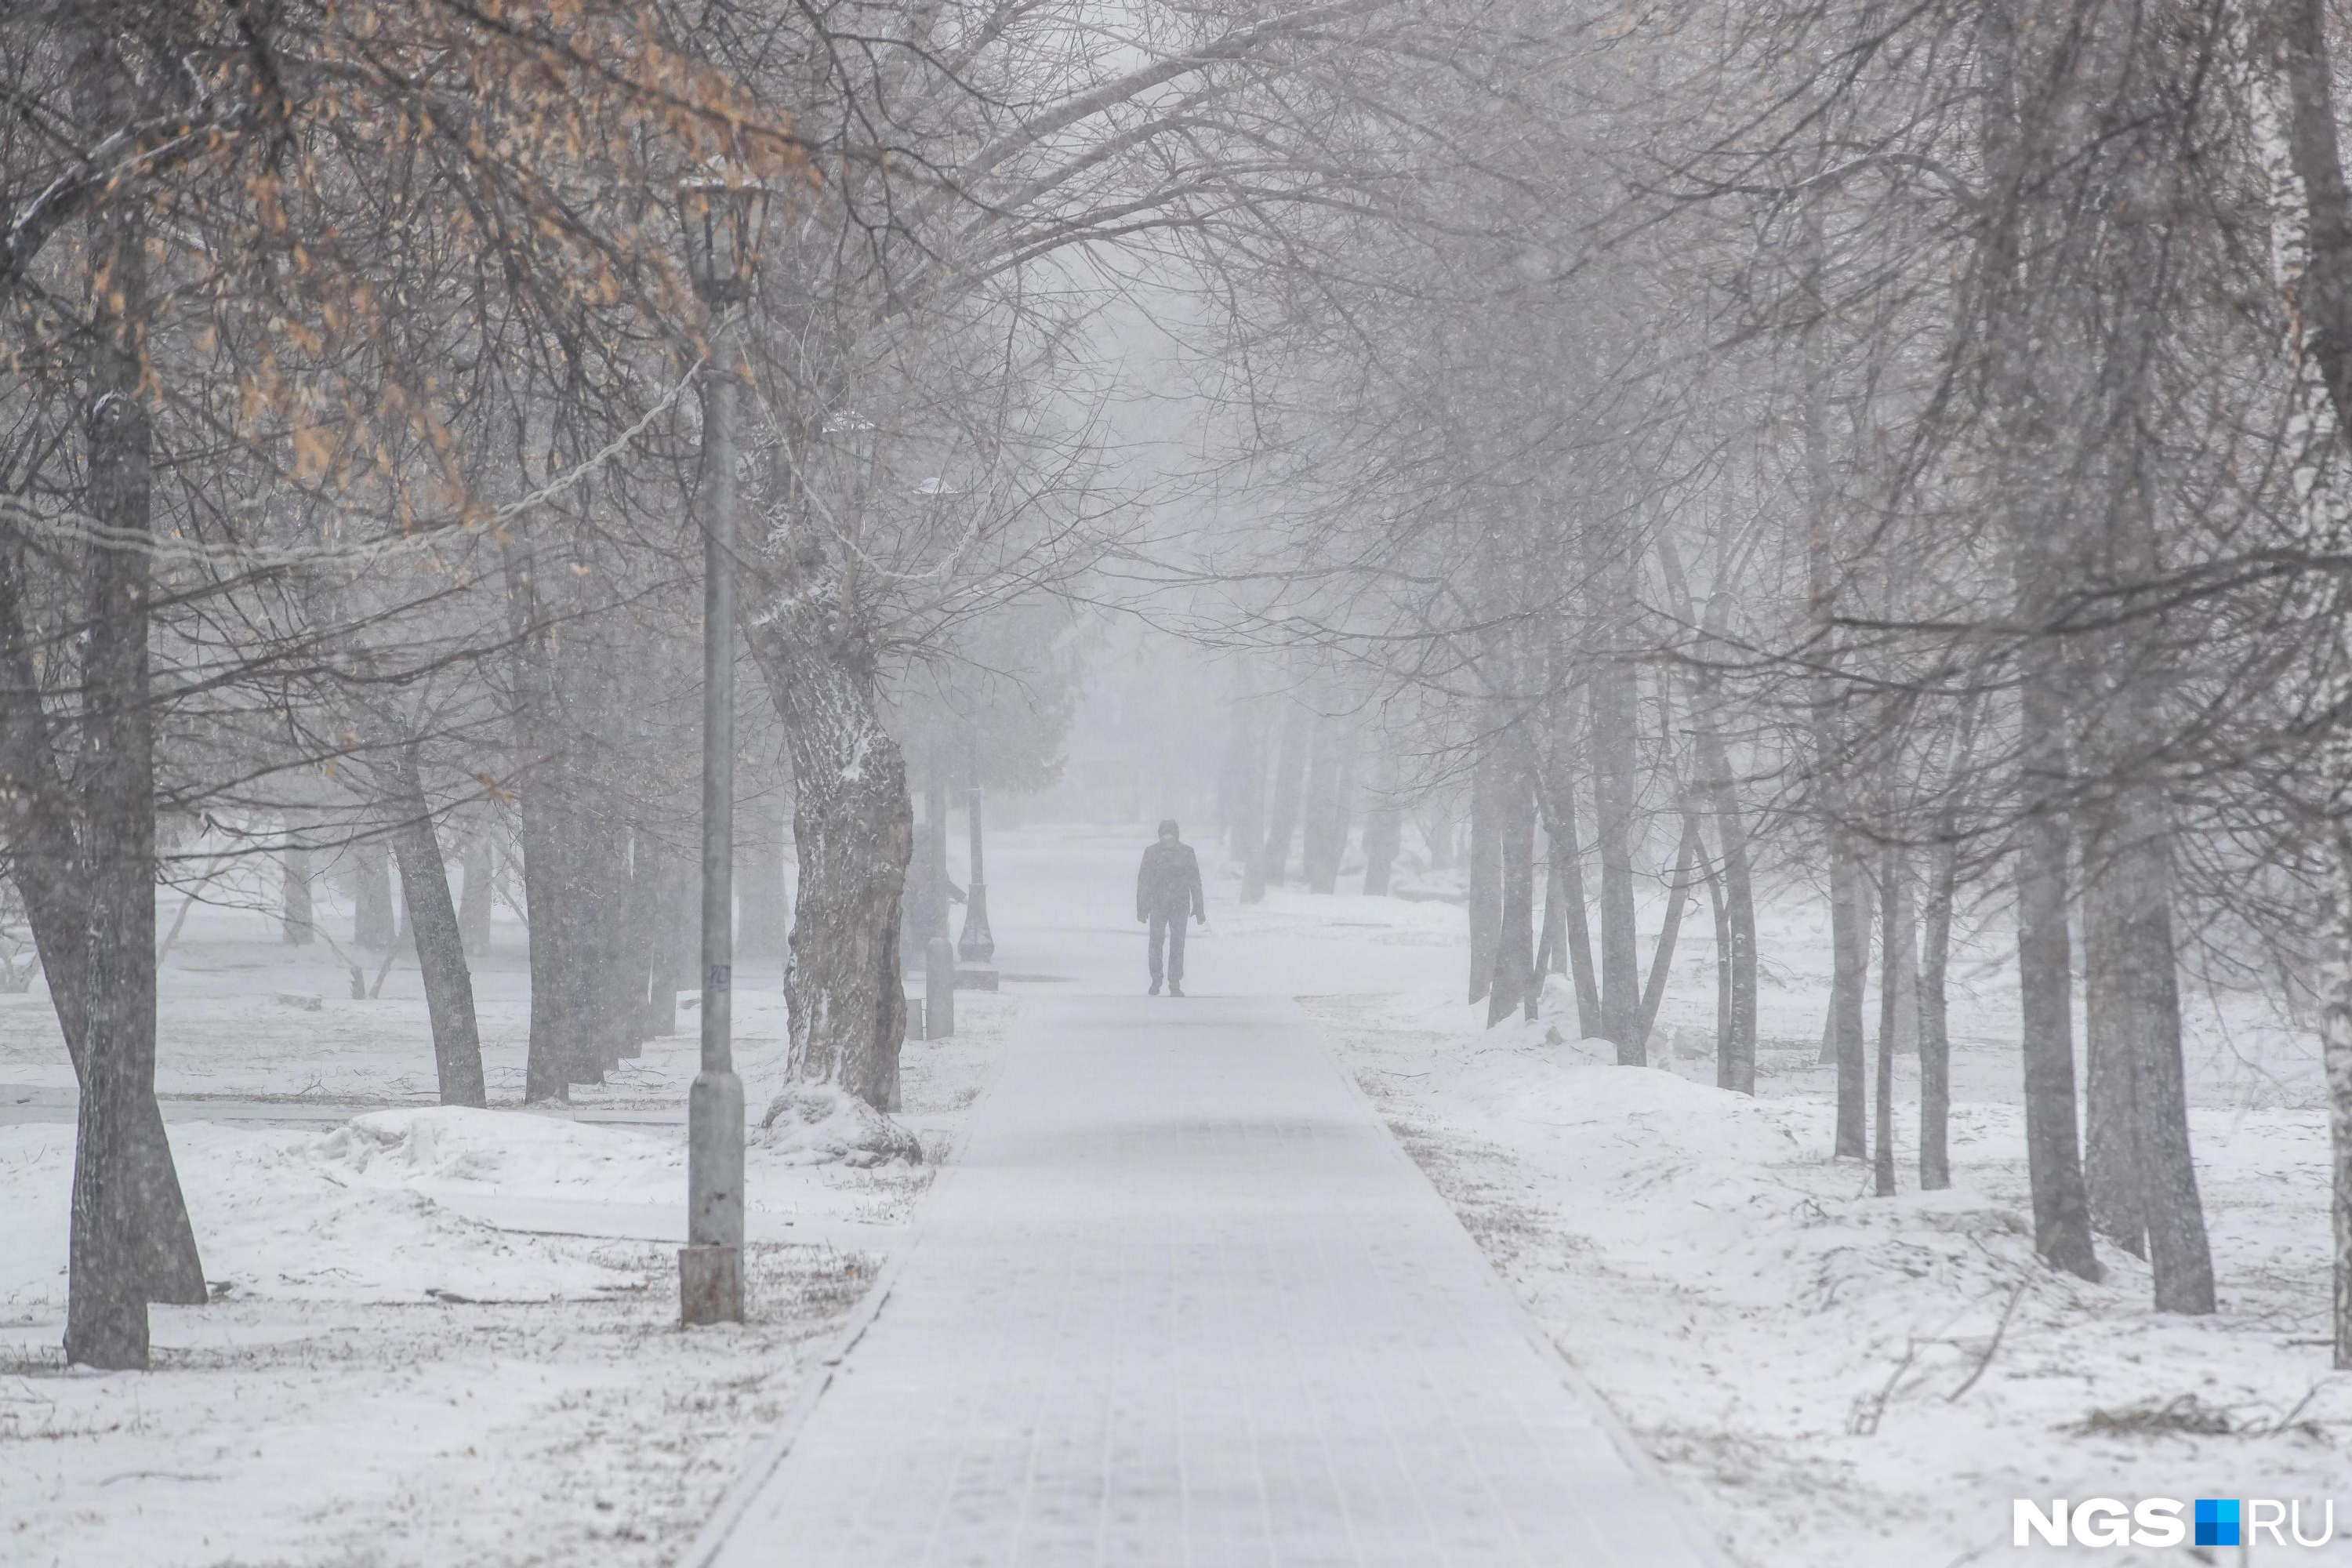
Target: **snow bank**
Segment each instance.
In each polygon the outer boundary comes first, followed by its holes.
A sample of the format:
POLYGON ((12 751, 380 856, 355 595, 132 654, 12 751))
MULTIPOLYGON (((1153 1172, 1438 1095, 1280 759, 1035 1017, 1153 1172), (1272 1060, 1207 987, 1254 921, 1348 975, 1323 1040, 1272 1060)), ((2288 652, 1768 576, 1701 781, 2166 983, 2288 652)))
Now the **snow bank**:
POLYGON ((916 1135, 843 1090, 824 1084, 792 1084, 772 1099, 750 1139, 754 1146, 765 1148, 783 1164, 840 1164, 862 1169, 896 1162, 919 1165, 924 1149, 916 1135))
MULTIPOLYGON (((1867 1164, 1828 1159, 1833 1105, 1799 1083, 1775 1086, 1784 1098, 1751 1100, 1655 1068, 1617 1068, 1604 1042, 1560 1043, 1558 1019, 1484 1029, 1483 1011, 1431 992, 1404 998, 1310 998, 1307 1005, 1391 1126, 1536 1316, 1706 1510, 1738 1561, 1762 1568, 1874 1568, 1906 1561, 1942 1563, 2007 1554, 2012 1498, 2246 1495, 2342 1499, 2352 1474, 2332 1435, 2352 1424, 2352 1381, 2326 1367, 2326 1140, 2317 1111, 2199 1111, 2191 1117, 2223 1306, 2214 1318, 2189 1319, 2149 1311, 2146 1265, 2103 1244, 2109 1279, 2092 1286, 2046 1268, 2032 1254, 2021 1112, 2011 1103, 1955 1105, 1953 1191, 1916 1192, 1912 1106, 1897 1119, 1902 1191, 1877 1198, 1867 1164)), ((2352 1561, 2352 1539, 2298 1560, 2352 1561)))
POLYGON ((583 1125, 562 1117, 450 1107, 373 1112, 357 1117, 319 1141, 311 1157, 345 1178, 375 1185, 429 1187, 455 1184, 492 1184, 515 1192, 556 1194, 587 1191, 608 1202, 676 1200, 683 1191, 684 1154, 675 1140, 605 1125, 583 1125))

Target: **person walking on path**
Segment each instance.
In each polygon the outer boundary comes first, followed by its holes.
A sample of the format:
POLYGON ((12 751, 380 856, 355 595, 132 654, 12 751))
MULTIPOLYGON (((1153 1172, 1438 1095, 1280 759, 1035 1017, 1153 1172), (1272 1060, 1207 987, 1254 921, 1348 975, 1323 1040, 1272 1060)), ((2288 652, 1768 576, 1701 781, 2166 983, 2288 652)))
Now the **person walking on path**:
POLYGON ((1137 884, 1138 921, 1147 922, 1151 994, 1160 994, 1164 979, 1171 995, 1181 996, 1187 916, 1205 924, 1205 905, 1197 856, 1192 847, 1181 842, 1175 820, 1164 818, 1159 825, 1157 840, 1143 854, 1137 884))

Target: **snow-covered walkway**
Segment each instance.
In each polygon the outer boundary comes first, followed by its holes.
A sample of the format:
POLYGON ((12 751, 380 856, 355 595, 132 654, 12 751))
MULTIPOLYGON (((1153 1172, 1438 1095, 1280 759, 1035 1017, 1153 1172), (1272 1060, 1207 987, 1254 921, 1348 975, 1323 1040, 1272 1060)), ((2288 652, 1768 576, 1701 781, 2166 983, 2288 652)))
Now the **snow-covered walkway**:
POLYGON ((1579 1564, 1675 1568, 1711 1561, 1684 1510, 1539 1338, 1457 1221, 1332 1063, 1296 1005, 1279 995, 1076 995, 1034 994, 957 1163, 934 1190, 879 1311, 772 1470, 717 1524, 694 1564, 890 1567, 900 1564, 1579 1564))

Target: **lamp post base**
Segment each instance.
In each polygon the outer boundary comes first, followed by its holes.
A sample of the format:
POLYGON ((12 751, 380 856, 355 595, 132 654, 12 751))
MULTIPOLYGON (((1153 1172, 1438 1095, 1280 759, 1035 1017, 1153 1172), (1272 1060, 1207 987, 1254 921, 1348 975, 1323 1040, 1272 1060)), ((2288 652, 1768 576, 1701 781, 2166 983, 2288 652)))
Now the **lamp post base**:
POLYGON ((967 891, 966 914, 958 946, 958 956, 968 963, 985 965, 993 956, 994 945, 988 915, 986 885, 975 877, 967 891))
POLYGON ((680 1251, 681 1322, 685 1326, 724 1321, 741 1321, 744 1314, 740 1257, 744 1230, 744 1174, 745 1105, 740 1078, 731 1071, 703 1071, 693 1080, 688 1100, 688 1246, 680 1251))
POLYGON ((681 1327, 691 1327, 744 1321, 740 1247, 730 1246, 689 1246, 679 1249, 681 1327))

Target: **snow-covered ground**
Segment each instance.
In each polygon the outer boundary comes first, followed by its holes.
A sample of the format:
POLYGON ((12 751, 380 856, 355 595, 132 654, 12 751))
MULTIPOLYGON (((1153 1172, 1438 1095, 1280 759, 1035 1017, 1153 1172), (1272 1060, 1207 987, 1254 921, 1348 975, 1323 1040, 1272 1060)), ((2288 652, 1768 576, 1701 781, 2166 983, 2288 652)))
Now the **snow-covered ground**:
MULTIPOLYGON (((863 1294, 930 1179, 930 1167, 861 1171, 787 1165, 772 1150, 750 1152, 749 1324, 681 1333, 675 1320, 686 1176, 681 1131, 431 1106, 429 1037, 413 969, 395 967, 381 999, 289 1006, 323 957, 253 940, 223 910, 206 933, 192 921, 165 970, 161 1079, 165 1089, 251 1103, 309 1099, 398 1106, 315 1128, 203 1120, 206 1102, 172 1104, 169 1133, 215 1300, 202 1309, 153 1308, 155 1370, 148 1374, 70 1373, 59 1367, 72 1125, 51 1120, 0 1127, 0 1564, 668 1563, 691 1537, 743 1457, 799 1387, 804 1361, 863 1294)), ((1018 998, 965 996, 956 1040, 907 1047, 906 1120, 941 1154, 987 1080, 1018 998)), ((0 1008, 0 1107, 72 1083, 45 994, 37 990, 0 1008)), ((482 974, 493 1102, 518 1098, 524 1021, 511 934, 482 974)), ((583 1104, 677 1113, 696 1062, 691 1032, 660 1042, 583 1104)), ((736 1018, 752 1082, 777 1054, 783 1013, 772 986, 740 994, 736 1018)))
MULTIPOLYGON (((1454 905, 1277 890, 1246 910, 1213 868, 1211 931, 1192 947, 1190 989, 1293 994, 1524 1301, 1675 1479, 1738 1561, 1757 1568, 1878 1568, 2007 1559, 2012 1497, 2334 1498, 2352 1529, 2351 1382, 2326 1369, 2326 1139, 2311 1038, 2246 995, 2191 999, 2194 1130, 2223 1310, 2202 1321, 2149 1313, 2145 1268, 2110 1247, 2101 1286, 2051 1273, 2032 1258, 2016 1089, 2015 998, 1996 930, 1957 965, 1953 1191, 1922 1196, 1909 1179, 1916 1075, 1897 1069, 1904 1194, 1874 1199, 1864 1167, 1829 1161, 1830 1075, 1815 1062, 1828 973, 1825 922, 1803 897, 1775 899, 1767 922, 1759 1099, 1713 1089, 1711 942, 1703 905, 1685 927, 1648 1071, 1604 1066, 1556 987, 1538 1022, 1490 1030, 1460 999, 1464 913, 1454 905)), ((431 1109, 430 1050, 413 968, 396 964, 378 1001, 339 999, 331 959, 274 945, 258 914, 199 910, 166 965, 162 1079, 166 1091, 247 1101, 337 1100, 382 1109, 307 1128, 202 1120, 203 1105, 176 1102, 171 1130, 217 1302, 155 1311, 159 1371, 146 1375, 68 1373, 58 1366, 69 1124, 0 1125, 0 1563, 91 1564, 666 1563, 683 1546, 746 1449, 792 1397, 810 1350, 856 1300, 922 1196, 928 1171, 802 1168, 752 1153, 753 1322, 738 1331, 677 1331, 674 1254, 685 1175, 677 1130, 431 1109), (278 996, 325 995, 316 1013, 278 996)), ((1142 984, 1140 944, 1127 907, 1139 832, 1035 828, 1005 835, 991 852, 1006 994, 962 996, 959 1041, 908 1048, 908 1120, 940 1151, 986 1084, 1024 989, 1142 984)), ((0 1106, 71 1084, 44 994, 0 1000, 0 1106)), ((525 1013, 519 931, 508 929, 480 980, 494 1101, 517 1098, 525 1013)), ((693 1068, 691 1035, 663 1042, 583 1105, 674 1115, 693 1068)), ((755 1079, 783 1034, 773 975, 751 972, 737 1025, 755 1079)), ((2247 1560, 2352 1561, 2351 1542, 2326 1552, 2258 1547, 2247 1560)))
MULTIPOLYGON (((1768 991, 1758 1100, 1713 1088, 1711 941, 1702 920, 1662 1017, 1658 1071, 1616 1068, 1608 1047, 1579 1040, 1572 995, 1555 978, 1539 1020, 1490 1029, 1451 984, 1398 994, 1306 997, 1347 1066, 1526 1303, 1703 1510, 1736 1560, 1760 1568, 1858 1568, 2004 1560, 2012 1555, 2012 1499, 2257 1497, 2306 1500, 2308 1531, 2326 1498, 2352 1530, 2352 1380, 2328 1366, 2327 1139, 2312 1039, 2244 996, 2192 998, 2193 1136, 2221 1290, 2221 1313, 2202 1321, 2150 1312, 2146 1266, 2103 1246, 2109 1279, 2095 1287, 2044 1268, 2032 1255, 2011 979, 1990 932, 1964 967, 1966 990, 1955 999, 1954 1189, 1927 1195, 1916 1190, 1916 1064, 1897 1067, 1899 1196, 1876 1199, 1865 1164, 1830 1160, 1833 1079, 1815 1059, 1827 987, 1826 924, 1801 907, 1778 909, 1760 942, 1777 981, 1768 991)), ((2244 1561, 2352 1561, 2352 1539, 2315 1551, 2263 1544, 2244 1561)), ((2197 1560, 2189 1551, 2076 1549, 2086 1562, 2197 1560)))

